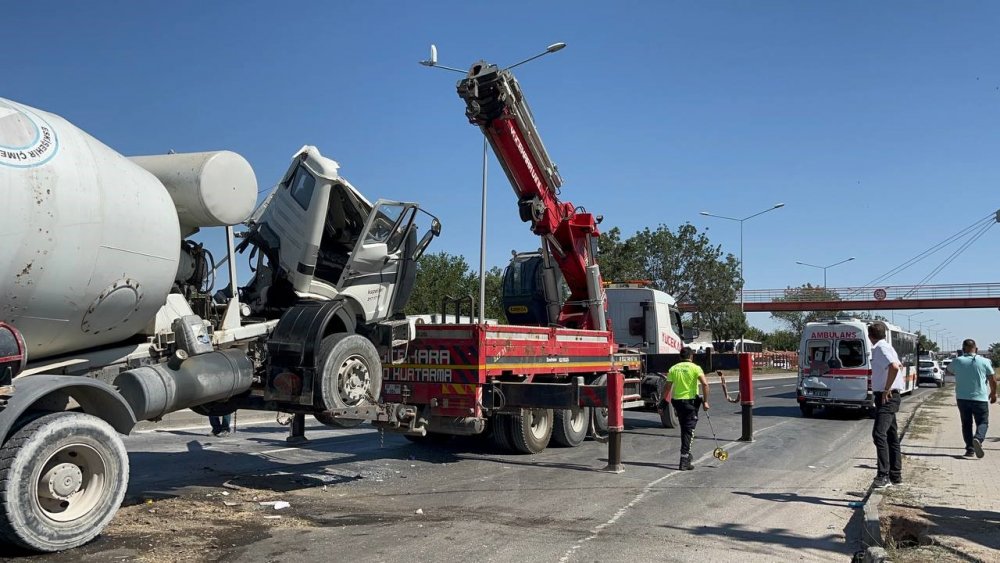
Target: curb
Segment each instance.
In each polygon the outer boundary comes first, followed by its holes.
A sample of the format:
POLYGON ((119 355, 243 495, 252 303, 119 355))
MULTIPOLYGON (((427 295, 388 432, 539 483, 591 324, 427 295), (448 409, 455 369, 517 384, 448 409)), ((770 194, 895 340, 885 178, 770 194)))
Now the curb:
MULTIPOLYGON (((870 491, 862 507, 863 514, 862 533, 863 559, 864 563, 879 563, 888 561, 888 554, 883 547, 884 543, 881 532, 881 523, 878 509, 883 497, 882 493, 878 491, 870 491)), ((938 394, 940 390, 927 394, 919 404, 914 408, 899 434, 900 443, 904 439, 912 423, 925 403, 938 394)))

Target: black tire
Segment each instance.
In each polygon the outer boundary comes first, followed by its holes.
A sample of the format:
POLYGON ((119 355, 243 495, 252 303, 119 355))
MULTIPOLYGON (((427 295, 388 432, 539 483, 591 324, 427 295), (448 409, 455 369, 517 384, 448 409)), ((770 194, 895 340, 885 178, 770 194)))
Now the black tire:
MULTIPOLYGON (((382 373, 381 361, 375 346, 366 338, 356 334, 333 334, 323 339, 317 357, 317 386, 319 390, 319 407, 326 409, 350 408, 370 404, 378 400, 381 391, 382 373)), ((358 425, 352 421, 338 421, 334 425, 349 427, 358 425)))
POLYGON ((0 449, 0 539, 25 548, 42 552, 56 552, 80 546, 94 539, 113 518, 124 498, 128 484, 129 466, 127 453, 120 436, 109 424, 94 416, 75 412, 60 412, 43 416, 20 428, 0 449), (44 488, 46 495, 39 494, 44 488))
POLYGON ((679 425, 678 419, 675 411, 673 407, 670 403, 665 403, 662 410, 659 411, 659 414, 662 427, 669 429, 677 428, 679 425))
MULTIPOLYGON (((591 409, 592 416, 591 427, 593 438, 600 437, 606 437, 609 431, 608 412, 608 407, 595 407, 591 409)), ((594 380, 591 384, 597 386, 606 385, 606 375, 601 375, 594 380)))
POLYGON ((513 450, 512 441, 510 434, 510 416, 505 414, 495 414, 490 419, 490 430, 489 434, 492 441, 497 448, 505 452, 513 450))
POLYGON ((579 407, 575 409, 562 409, 554 411, 554 423, 552 433, 552 441, 561 446, 568 447, 575 447, 580 445, 585 439, 589 430, 591 413, 589 407, 579 407))
POLYGON ((813 416, 814 412, 814 406, 803 403, 800 403, 799 405, 802 416, 808 418, 813 416))
POLYGON ((329 427, 342 429, 346 429, 358 427, 365 422, 364 420, 356 419, 335 418, 324 413, 317 413, 313 415, 316 420, 322 424, 329 427))
POLYGON ((554 417, 552 409, 521 409, 519 414, 515 414, 510 417, 510 436, 514 450, 520 453, 533 454, 539 453, 546 448, 552 436, 554 417))

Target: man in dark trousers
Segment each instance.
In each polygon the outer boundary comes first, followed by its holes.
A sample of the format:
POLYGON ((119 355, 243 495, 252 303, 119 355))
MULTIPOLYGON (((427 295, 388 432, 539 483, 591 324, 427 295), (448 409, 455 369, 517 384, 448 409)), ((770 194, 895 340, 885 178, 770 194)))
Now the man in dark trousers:
MULTIPOLYGON (((709 387, 703 370, 691 361, 692 353, 691 349, 685 347, 680 352, 681 362, 673 366, 669 371, 662 397, 672 397, 671 402, 678 418, 681 429, 681 452, 679 464, 679 470, 693 470, 692 457, 690 449, 698 419, 698 410, 701 406, 705 411, 709 410, 708 398, 709 394, 709 387), (697 392, 699 382, 704 396, 700 397, 697 392)), ((670 408, 665 402, 661 402, 660 408, 670 408)))
POLYGON ((962 433, 965 446, 965 456, 970 458, 974 455, 978 458, 984 457, 982 443, 985 439, 989 420, 989 404, 997 402, 995 373, 990 361, 978 355, 976 341, 967 338, 963 343, 963 355, 953 360, 947 368, 947 372, 955 376, 957 405, 960 413, 962 433), (974 434, 972 426, 974 419, 976 428, 974 434))
POLYGON ((877 454, 877 474, 873 484, 873 489, 881 489, 902 483, 902 458, 897 428, 896 414, 901 404, 900 393, 905 386, 900 373, 902 367, 896 351, 886 340, 886 325, 881 322, 875 322, 868 325, 868 336, 873 345, 871 353, 871 384, 874 395, 876 411, 872 434, 877 454))

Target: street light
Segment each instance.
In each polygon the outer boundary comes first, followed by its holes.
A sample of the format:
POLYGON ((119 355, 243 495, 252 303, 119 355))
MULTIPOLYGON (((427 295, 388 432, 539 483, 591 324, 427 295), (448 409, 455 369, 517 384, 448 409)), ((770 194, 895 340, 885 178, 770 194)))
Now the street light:
MULTIPOLYGON (((741 326, 745 327, 745 313, 744 294, 745 286, 743 256, 743 223, 748 220, 773 210, 783 207, 785 203, 778 203, 767 209, 743 218, 737 218, 713 214, 705 211, 700 212, 700 215, 728 220, 738 222, 740 226, 740 272, 741 276, 740 297, 741 314, 743 315, 744 322, 741 326)), ((740 351, 745 353, 745 330, 741 330, 740 351)))
MULTIPOLYGON (((483 143, 481 214, 480 250, 479 292, 479 308, 478 312, 479 322, 485 322, 485 301, 486 285, 485 281, 486 261, 486 228, 487 192, 488 141, 484 134, 483 143)), ((522 60, 503 69, 508 70, 548 54, 556 52, 566 47, 566 43, 558 42, 550 45, 542 52, 522 60)), ((418 62, 424 66, 462 73, 469 74, 467 71, 438 64, 436 46, 432 44, 430 59, 418 62)))
POLYGON ((902 313, 898 313, 902 316, 907 317, 908 323, 907 331, 912 332, 911 318, 925 313, 925 311, 918 311, 920 312, 909 314, 902 313))
POLYGON ((844 260, 825 266, 815 265, 799 261, 796 261, 796 264, 815 268, 822 269, 824 278, 823 288, 826 289, 827 287, 827 270, 835 266, 851 261, 855 260, 855 257, 851 257, 844 260))

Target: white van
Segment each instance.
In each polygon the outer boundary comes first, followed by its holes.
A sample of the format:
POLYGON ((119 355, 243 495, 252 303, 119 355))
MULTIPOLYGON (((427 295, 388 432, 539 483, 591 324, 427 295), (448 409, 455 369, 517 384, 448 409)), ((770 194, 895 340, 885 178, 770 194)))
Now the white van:
MULTIPOLYGON (((871 383, 871 344, 866 334, 869 322, 851 318, 840 318, 828 321, 807 323, 802 335, 799 354, 799 374, 797 390, 797 400, 803 416, 811 416, 816 407, 826 407, 874 410, 874 398, 871 383)), ((906 332, 897 326, 886 323, 887 339, 897 352, 903 365, 904 393, 912 392, 916 385, 916 358, 917 338, 915 334, 906 332)))

